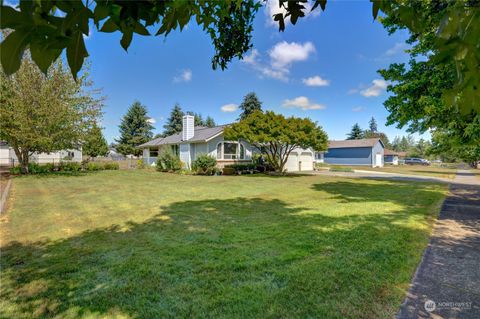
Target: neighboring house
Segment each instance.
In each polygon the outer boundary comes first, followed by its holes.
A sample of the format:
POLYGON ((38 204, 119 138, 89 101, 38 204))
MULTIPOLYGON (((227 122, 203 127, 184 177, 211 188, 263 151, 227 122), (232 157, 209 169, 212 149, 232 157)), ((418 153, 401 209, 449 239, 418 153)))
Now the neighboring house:
MULTIPOLYGON (((227 125, 223 125, 210 128, 199 126, 194 126, 194 117, 190 115, 183 116, 183 129, 181 133, 168 136, 164 138, 160 137, 138 146, 143 149, 143 158, 145 163, 152 166, 156 161, 159 153, 168 148, 177 155, 184 164, 186 168, 191 168, 192 162, 201 154, 207 154, 217 159, 217 165, 221 168, 228 164, 241 163, 250 163, 255 152, 254 147, 245 141, 225 141, 223 131, 227 125)), ((295 149, 290 155, 286 164, 287 172, 313 170, 314 152, 310 150, 299 149, 295 149)))
MULTIPOLYGON (((343 165, 353 165, 377 167, 383 167, 384 163, 384 144, 379 138, 372 138, 370 139, 347 140, 335 141, 329 141, 328 151, 323 154, 323 162, 330 164, 343 165)), ((316 154, 317 160, 321 156, 316 154)))
POLYGON ((399 163, 399 153, 395 152, 395 151, 387 149, 385 149, 384 152, 384 163, 387 164, 394 165, 398 165, 399 163))
POLYGON ((126 157, 122 154, 117 152, 115 148, 111 147, 109 147, 108 155, 106 157, 111 159, 114 160, 124 160, 126 157))
MULTIPOLYGON (((57 152, 47 153, 34 153, 30 158, 30 162, 32 162, 40 164, 53 163, 55 164, 65 160, 78 162, 82 161, 82 150, 62 150, 57 152)), ((0 141, 0 166, 12 166, 18 164, 18 159, 12 147, 10 147, 5 141, 0 141)))

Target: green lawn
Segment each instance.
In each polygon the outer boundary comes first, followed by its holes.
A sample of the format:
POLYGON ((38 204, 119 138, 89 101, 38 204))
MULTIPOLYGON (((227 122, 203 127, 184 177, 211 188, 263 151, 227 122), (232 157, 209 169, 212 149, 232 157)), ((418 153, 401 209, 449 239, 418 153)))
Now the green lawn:
POLYGON ((377 167, 374 168, 366 166, 343 166, 357 170, 380 171, 380 172, 395 173, 411 175, 421 175, 431 177, 436 177, 454 179, 457 169, 451 168, 447 168, 435 166, 405 165, 385 165, 383 168, 377 167))
POLYGON ((10 209, 1 219, 1 268, 0 318, 108 318, 218 317, 239 318, 263 317, 372 318, 391 318, 395 315, 428 240, 433 219, 446 192, 446 185, 398 181, 354 179, 320 176, 296 176, 288 177, 242 176, 207 177, 164 174, 151 171, 106 171, 80 176, 26 177, 14 179, 10 209))

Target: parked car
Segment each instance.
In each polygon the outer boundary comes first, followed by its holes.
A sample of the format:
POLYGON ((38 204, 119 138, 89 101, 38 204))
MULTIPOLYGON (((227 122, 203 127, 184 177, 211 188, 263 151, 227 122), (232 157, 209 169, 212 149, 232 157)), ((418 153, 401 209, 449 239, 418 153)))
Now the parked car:
POLYGON ((428 160, 420 158, 406 158, 405 160, 405 164, 408 165, 430 165, 430 162, 428 160))

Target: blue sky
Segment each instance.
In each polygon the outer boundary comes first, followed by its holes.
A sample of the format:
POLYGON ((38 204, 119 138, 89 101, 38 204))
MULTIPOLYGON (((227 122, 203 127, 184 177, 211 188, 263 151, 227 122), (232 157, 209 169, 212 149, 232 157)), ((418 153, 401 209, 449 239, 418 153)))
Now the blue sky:
POLYGON ((329 1, 325 12, 308 15, 294 26, 287 24, 286 31, 281 34, 271 20, 272 7, 262 8, 256 17, 253 36, 253 49, 244 61, 234 60, 225 71, 211 69, 213 50, 209 37, 194 23, 190 23, 185 31, 171 33, 167 38, 135 36, 127 53, 119 46, 120 33, 104 34, 93 31, 85 43, 90 54, 91 75, 96 87, 101 87, 106 98, 103 123, 105 136, 110 143, 118 134, 118 126, 122 117, 134 100, 138 100, 147 107, 156 129, 154 133, 159 133, 174 104, 178 102, 183 109, 212 116, 218 124, 233 122, 240 112, 234 107, 241 103, 243 95, 251 91, 256 92, 266 109, 285 114, 311 118, 323 127, 331 139, 343 139, 356 121, 365 129, 371 116, 377 119, 379 130, 384 131, 391 138, 407 133, 392 126, 384 126, 388 114, 381 103, 386 99, 385 84, 376 71, 394 62, 406 62, 408 57, 404 52, 406 31, 389 36, 378 21, 372 21, 371 3, 364 1, 329 1))

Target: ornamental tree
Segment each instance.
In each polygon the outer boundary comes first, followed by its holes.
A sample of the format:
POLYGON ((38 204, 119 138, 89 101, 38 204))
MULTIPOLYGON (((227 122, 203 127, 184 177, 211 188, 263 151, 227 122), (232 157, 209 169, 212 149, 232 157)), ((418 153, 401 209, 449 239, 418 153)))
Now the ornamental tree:
POLYGON ((226 140, 244 140, 248 142, 264 155, 268 163, 273 167, 276 172, 284 172, 286 163, 289 155, 296 148, 311 148, 316 151, 322 151, 327 149, 328 139, 327 135, 321 127, 307 118, 286 117, 271 111, 264 112, 256 111, 243 120, 226 128, 224 132, 226 140))
POLYGON ((20 164, 23 173, 28 173, 29 158, 35 153, 49 153, 67 149, 79 149, 87 133, 94 122, 100 117, 103 104, 103 98, 97 96, 98 91, 91 90, 92 83, 88 78, 88 72, 84 72, 82 76, 76 81, 70 76, 68 69, 64 68, 61 60, 56 61, 44 75, 29 57, 25 56, 17 73, 8 77, 0 68, 0 139, 6 141, 13 149, 20 164))

